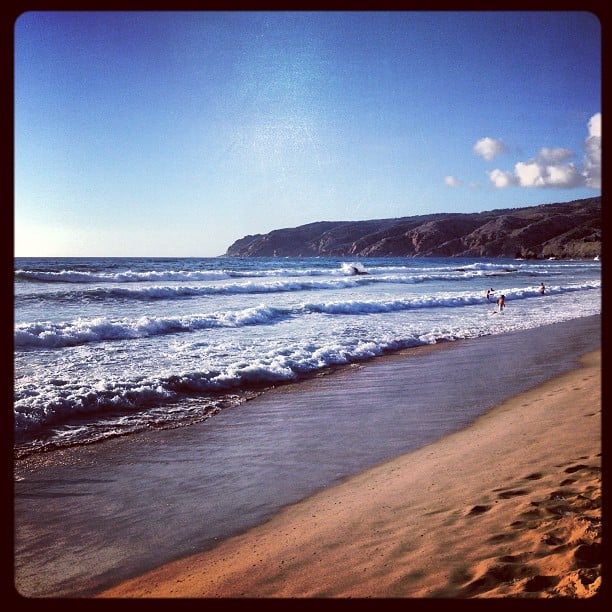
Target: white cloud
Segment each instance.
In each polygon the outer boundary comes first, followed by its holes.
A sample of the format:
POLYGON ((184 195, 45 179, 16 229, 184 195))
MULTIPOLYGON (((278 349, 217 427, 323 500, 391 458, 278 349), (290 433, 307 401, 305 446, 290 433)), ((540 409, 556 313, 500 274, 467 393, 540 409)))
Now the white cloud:
POLYGON ((504 188, 514 185, 530 188, 573 188, 581 186, 585 186, 597 189, 601 188, 601 113, 597 113, 588 121, 588 136, 584 144, 586 154, 582 170, 568 160, 574 156, 573 152, 564 148, 553 148, 543 147, 535 158, 515 164, 514 173, 497 169, 489 172, 489 179, 495 188, 504 188))
POLYGON ((551 148, 544 147, 540 151, 538 158, 541 162, 546 163, 558 164, 574 156, 573 152, 567 149, 561 148, 551 148))
POLYGON ((459 187, 462 183, 462 181, 458 179, 453 176, 447 176, 444 178, 444 182, 446 186, 454 188, 459 187))
POLYGON ((601 113, 596 113, 589 121, 588 126, 589 134, 585 142, 584 146, 586 153, 584 168, 585 183, 589 187, 597 189, 601 189, 601 113))
POLYGON ((491 182, 495 187, 499 188, 503 188, 511 186, 517 184, 517 180, 513 174, 509 172, 496 169, 488 173, 491 182))
POLYGON ((478 140, 473 147, 474 153, 483 157, 487 161, 491 161, 496 156, 504 153, 508 150, 506 146, 502 141, 489 137, 485 137, 478 140))
POLYGON ((584 178, 572 163, 561 163, 573 154, 569 151, 564 149, 542 149, 536 159, 528 162, 520 162, 516 164, 514 173, 518 180, 518 184, 523 187, 549 187, 570 188, 579 186, 584 184, 584 178))
POLYGON ((566 164, 568 165, 556 166, 546 166, 546 185, 553 187, 571 188, 580 186, 584 184, 584 179, 580 172, 576 168, 573 164, 566 164))
POLYGON ((514 173, 517 179, 517 184, 523 187, 543 187, 545 184, 542 174, 543 174, 544 167, 535 161, 531 161, 529 162, 520 162, 516 164, 514 173))
POLYGON ((589 121, 588 126, 589 133, 589 137, 594 136, 601 138, 601 113, 596 113, 598 114, 593 115, 589 121))
POLYGON ((547 187, 566 188, 571 188, 584 185, 584 178, 573 163, 561 163, 573 154, 565 149, 542 149, 536 158, 525 162, 518 162, 514 169, 514 176, 518 185, 522 187, 530 187, 543 188, 547 187))

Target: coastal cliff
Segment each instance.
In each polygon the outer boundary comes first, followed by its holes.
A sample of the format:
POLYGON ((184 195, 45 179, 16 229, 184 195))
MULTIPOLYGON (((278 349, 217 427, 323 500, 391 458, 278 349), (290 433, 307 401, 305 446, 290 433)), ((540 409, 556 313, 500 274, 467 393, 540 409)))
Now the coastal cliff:
POLYGON ((443 213, 399 218, 362 221, 321 221, 293 228, 277 229, 266 234, 248 235, 236 241, 228 248, 226 255, 237 257, 258 257, 287 256, 292 257, 325 256, 386 257, 396 256, 417 257, 518 257, 527 259, 556 258, 592 258, 601 254, 601 196, 568 202, 538 205, 530 207, 494 210, 477 213, 443 213))

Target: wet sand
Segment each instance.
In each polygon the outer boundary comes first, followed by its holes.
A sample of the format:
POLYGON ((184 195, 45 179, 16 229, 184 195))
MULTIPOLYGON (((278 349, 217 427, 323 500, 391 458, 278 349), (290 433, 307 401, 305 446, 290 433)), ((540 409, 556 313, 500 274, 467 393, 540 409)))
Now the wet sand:
MULTIPOLYGON (((217 547, 222 542, 271 519, 286 506, 289 513, 296 503, 328 487, 331 492, 348 477, 400 456, 417 457, 410 471, 432 481, 421 492, 453 506, 434 485, 442 478, 433 465, 434 474, 422 472, 423 449, 437 441, 454 440, 453 434, 508 398, 576 367, 577 356, 600 348, 600 317, 589 317, 544 328, 429 347, 374 360, 306 383, 278 388, 238 408, 224 411, 201 425, 120 438, 102 444, 51 453, 15 463, 15 587, 24 597, 89 597, 105 589, 159 567, 217 547)), ((501 479, 484 448, 474 459, 482 467, 474 485, 480 485, 479 478, 501 479)), ((366 495, 375 505, 366 511, 384 523, 385 516, 377 485, 366 495)), ((598 415, 602 406, 593 386, 588 392, 593 414, 598 415)), ((322 582, 314 591, 295 586, 303 595, 329 592, 322 582)), ((401 494, 418 508, 411 485, 401 494)), ((597 455, 601 440, 599 432, 588 455, 597 455)), ((458 475, 454 486, 461 490, 469 480, 458 475)), ((245 596, 263 593, 244 583, 245 596)), ((541 432, 540 446, 547 446, 546 432, 541 432)), ((302 543, 297 539, 294 552, 301 555, 302 543)), ((542 471, 534 465, 525 475, 542 471)), ((334 596, 345 596, 338 584, 334 596)), ((495 515, 487 509, 479 519, 495 515)), ((462 510, 455 504, 453 512, 460 516, 462 510)), ((493 458, 503 452, 492 447, 493 458)), ((282 588, 273 595, 280 596, 288 592, 282 588)), ((432 517, 442 513, 432 506, 432 517)), ((487 506, 484 502, 474 501, 473 506, 487 506)), ((560 450, 574 452, 570 444, 560 450)), ((313 550, 311 561, 322 552, 313 550)), ((482 483, 480 497, 488 490, 482 483)), ((400 588, 401 596, 413 596, 400 588)), ((178 589, 175 596, 187 596, 178 589)))
POLYGON ((580 368, 508 400, 470 426, 418 450, 363 473, 283 510, 269 521, 204 553, 172 563, 104 592, 102 597, 208 597, 461 598, 484 597, 551 597, 584 598, 596 596, 601 588, 601 352, 586 354, 580 368))

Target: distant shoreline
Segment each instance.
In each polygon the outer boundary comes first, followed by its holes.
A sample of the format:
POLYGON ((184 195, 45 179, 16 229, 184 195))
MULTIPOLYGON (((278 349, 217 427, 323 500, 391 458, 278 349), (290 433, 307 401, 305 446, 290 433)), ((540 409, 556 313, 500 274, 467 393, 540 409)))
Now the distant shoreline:
POLYGON ((364 258, 369 257, 451 257, 516 258, 528 260, 567 259, 591 259, 601 256, 601 196, 567 202, 517 208, 492 210, 475 213, 435 213, 417 216, 359 221, 319 221, 291 228, 276 229, 266 234, 248 235, 235 241, 226 251, 226 256, 261 257, 287 257, 319 256, 364 258))

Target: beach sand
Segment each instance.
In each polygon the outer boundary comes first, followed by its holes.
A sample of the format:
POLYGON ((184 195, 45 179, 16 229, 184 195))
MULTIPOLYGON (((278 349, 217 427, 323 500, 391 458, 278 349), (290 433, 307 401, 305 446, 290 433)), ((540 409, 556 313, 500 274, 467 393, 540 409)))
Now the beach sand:
POLYGON ((581 367, 503 402, 469 426, 424 447, 366 471, 285 508, 263 524, 224 541, 211 550, 175 561, 102 592, 100 598, 313 598, 480 598, 503 597, 540 598, 601 598, 601 404, 601 351, 584 355, 581 367))

